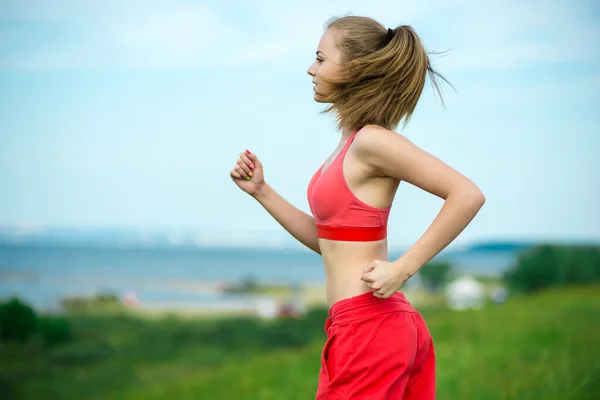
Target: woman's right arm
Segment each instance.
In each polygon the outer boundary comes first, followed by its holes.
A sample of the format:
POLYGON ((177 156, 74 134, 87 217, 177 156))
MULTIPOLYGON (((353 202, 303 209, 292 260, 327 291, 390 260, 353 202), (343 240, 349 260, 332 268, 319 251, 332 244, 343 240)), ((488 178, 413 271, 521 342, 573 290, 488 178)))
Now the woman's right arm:
POLYGON ((229 174, 238 187, 255 198, 278 223, 297 240, 315 252, 321 255, 318 241, 317 230, 314 218, 295 207, 286 200, 264 181, 263 168, 262 164, 255 154, 252 154, 247 150, 239 155, 236 167, 229 174))

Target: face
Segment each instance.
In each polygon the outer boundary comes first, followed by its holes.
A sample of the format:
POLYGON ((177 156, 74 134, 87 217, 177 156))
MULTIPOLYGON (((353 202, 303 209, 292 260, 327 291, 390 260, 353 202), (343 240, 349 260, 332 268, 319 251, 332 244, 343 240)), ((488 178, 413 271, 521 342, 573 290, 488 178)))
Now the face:
POLYGON ((336 28, 328 28, 321 38, 317 49, 315 62, 310 67, 307 72, 312 78, 315 101, 320 102, 320 95, 328 94, 328 88, 322 81, 323 77, 333 78, 339 72, 342 59, 342 52, 337 48, 335 39, 338 32, 336 28))

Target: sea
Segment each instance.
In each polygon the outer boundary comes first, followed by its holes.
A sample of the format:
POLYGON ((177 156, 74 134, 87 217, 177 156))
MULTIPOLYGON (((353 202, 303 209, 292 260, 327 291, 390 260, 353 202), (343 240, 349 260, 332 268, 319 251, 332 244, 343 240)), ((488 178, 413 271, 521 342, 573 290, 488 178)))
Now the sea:
MULTIPOLYGON (((210 304, 242 303, 246 300, 239 294, 230 294, 221 290, 223 286, 254 282, 262 284, 308 285, 324 285, 325 275, 320 256, 313 252, 294 249, 231 248, 213 247, 188 248, 100 247, 81 245, 15 244, 5 243, 0 245, 0 300, 16 297, 40 310, 58 310, 61 298, 75 296, 89 296, 97 294, 112 294, 118 297, 133 293, 145 307, 157 307, 206 306, 210 304)), ((480 246, 444 253, 434 259, 450 262, 457 272, 491 275, 498 275, 514 264, 517 253, 513 246, 487 247, 480 246)), ((400 256, 401 252, 391 252, 390 258, 400 256)))

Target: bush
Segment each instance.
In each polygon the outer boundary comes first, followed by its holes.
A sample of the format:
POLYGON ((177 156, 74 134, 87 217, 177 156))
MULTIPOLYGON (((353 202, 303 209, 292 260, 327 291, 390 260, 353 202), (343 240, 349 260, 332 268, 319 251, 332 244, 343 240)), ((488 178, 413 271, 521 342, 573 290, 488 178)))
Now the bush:
POLYGON ((534 248, 520 255, 515 266, 507 271, 504 276, 505 280, 516 289, 528 292, 535 291, 547 287, 596 282, 600 282, 600 246, 571 246, 543 245, 534 248))
POLYGON ((100 310, 121 309, 123 306, 118 296, 110 293, 101 293, 93 296, 79 296, 65 297, 61 299, 60 304, 62 309, 68 312, 82 312, 100 310))
POLYGON ((69 323, 66 319, 59 317, 44 317, 39 319, 39 334, 46 344, 51 345, 61 344, 71 340, 72 336, 69 323))
POLYGON ((92 343, 83 342, 77 343, 78 342, 50 349, 48 355, 54 365, 59 364, 62 366, 70 366, 83 365, 93 363, 108 359, 114 355, 114 350, 107 344, 102 342, 92 343))
POLYGON ((16 298, 0 305, 0 338, 3 340, 13 340, 23 342, 30 338, 36 332, 38 324, 38 317, 32 307, 21 302, 16 298))
POLYGON ((307 344, 312 338, 308 331, 301 326, 301 321, 290 319, 281 319, 269 323, 267 327, 257 339, 263 348, 268 349, 291 347, 299 347, 307 344))

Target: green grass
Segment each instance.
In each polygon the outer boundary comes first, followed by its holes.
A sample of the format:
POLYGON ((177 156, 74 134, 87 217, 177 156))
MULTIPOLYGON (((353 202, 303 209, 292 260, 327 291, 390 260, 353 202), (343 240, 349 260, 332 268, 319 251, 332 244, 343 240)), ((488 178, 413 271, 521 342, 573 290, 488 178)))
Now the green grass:
MULTIPOLYGON (((53 347, 32 343, 26 345, 4 344, 0 345, 0 391, 4 398, 115 399, 236 399, 314 399, 319 368, 320 351, 325 339, 322 329, 326 310, 316 310, 304 321, 283 321, 272 325, 250 320, 193 320, 185 319, 147 320, 125 315, 69 316, 75 338, 74 342, 53 347)), ((582 400, 598 398, 600 391, 600 285, 546 291, 535 295, 511 298, 505 305, 473 311, 455 312, 440 310, 423 312, 434 338, 438 363, 438 399, 531 399, 582 400)))

